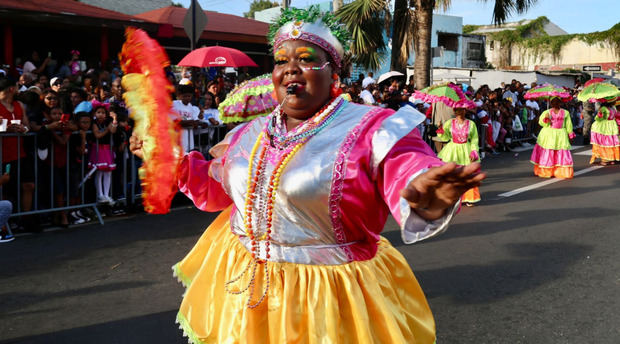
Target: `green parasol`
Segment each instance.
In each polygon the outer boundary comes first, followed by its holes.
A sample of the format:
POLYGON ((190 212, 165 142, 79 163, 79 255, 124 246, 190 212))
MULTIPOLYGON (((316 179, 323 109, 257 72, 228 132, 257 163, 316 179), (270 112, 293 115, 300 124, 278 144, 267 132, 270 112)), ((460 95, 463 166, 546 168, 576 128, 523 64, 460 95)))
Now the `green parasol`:
POLYGON ((616 100, 616 98, 620 97, 620 90, 615 86, 609 83, 597 82, 598 83, 593 83, 585 87, 577 96, 578 100, 583 102, 587 101, 592 102, 611 102, 616 100))

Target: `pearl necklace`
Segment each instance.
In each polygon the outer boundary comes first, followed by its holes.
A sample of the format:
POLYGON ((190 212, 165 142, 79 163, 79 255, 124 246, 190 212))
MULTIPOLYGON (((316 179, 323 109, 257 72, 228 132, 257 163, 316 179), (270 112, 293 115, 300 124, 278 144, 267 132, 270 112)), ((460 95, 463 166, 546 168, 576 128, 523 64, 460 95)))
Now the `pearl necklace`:
MULTIPOLYGON (((308 140, 334 120, 341 111, 344 101, 341 97, 337 98, 311 118, 298 126, 293 130, 286 134, 279 133, 275 123, 268 119, 266 128, 259 134, 252 149, 248 163, 248 183, 246 192, 244 225, 246 234, 251 240, 251 248, 252 262, 236 277, 225 283, 225 289, 228 293, 237 295, 248 291, 249 295, 245 306, 255 309, 265 298, 268 292, 270 283, 267 261, 270 257, 270 244, 273 225, 273 210, 282 172, 290 161, 308 140), (266 186, 266 195, 261 194, 265 185, 261 185, 266 181, 266 171, 268 147, 275 142, 280 150, 284 150, 278 160, 266 186), (251 299, 254 293, 257 266, 263 264, 265 279, 265 288, 260 298, 253 304, 251 299), (238 281, 251 268, 250 282, 242 290, 230 290, 229 285, 238 281), (258 217, 253 221, 253 211, 256 200, 263 211, 259 210, 258 217), (260 259, 260 241, 264 241, 265 260, 260 259), (270 143, 265 139, 265 135, 269 135, 270 143), (258 159, 254 170, 254 163, 258 154, 258 159), (264 214, 263 218, 259 217, 264 214)), ((280 109, 271 116, 282 118, 280 109)))
POLYGON ((281 108, 277 109, 272 116, 271 121, 268 120, 266 124, 266 130, 272 141, 282 149, 284 149, 290 145, 307 138, 311 137, 328 125, 336 117, 332 115, 340 110, 345 101, 342 97, 337 97, 313 116, 289 132, 284 129, 286 125, 282 119, 282 113, 281 108))

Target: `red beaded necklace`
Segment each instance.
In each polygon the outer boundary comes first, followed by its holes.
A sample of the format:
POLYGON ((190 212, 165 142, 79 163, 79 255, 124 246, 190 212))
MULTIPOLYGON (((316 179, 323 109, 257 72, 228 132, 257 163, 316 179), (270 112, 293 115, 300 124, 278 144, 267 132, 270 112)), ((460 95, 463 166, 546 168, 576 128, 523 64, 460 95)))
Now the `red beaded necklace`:
POLYGON ((247 237, 251 239, 251 249, 252 261, 239 276, 225 283, 226 291, 232 294, 240 294, 249 289, 249 295, 246 305, 250 308, 255 308, 263 301, 267 294, 270 283, 267 262, 270 257, 270 245, 272 229, 273 210, 281 175, 285 167, 292 158, 311 137, 318 132, 317 127, 324 128, 318 124, 323 123, 337 113, 342 102, 330 102, 311 118, 299 126, 301 130, 291 130, 287 135, 296 136, 295 140, 284 140, 286 145, 283 150, 267 183, 266 202, 266 211, 265 216, 266 220, 264 233, 260 233, 253 225, 253 210, 255 206, 255 201, 259 198, 258 189, 266 170, 267 153, 269 145, 264 139, 265 135, 269 135, 267 128, 259 134, 250 154, 248 169, 248 185, 246 193, 244 223, 247 237), (257 302, 252 303, 251 298, 254 292, 256 271, 258 264, 263 264, 265 277, 265 290, 257 302), (235 291, 229 290, 228 286, 237 281, 249 270, 251 265, 252 271, 249 284, 241 290, 235 291), (264 241, 265 260, 260 259, 260 241, 264 241), (260 146, 255 170, 253 166, 260 146), (311 134, 303 134, 307 132, 311 134))

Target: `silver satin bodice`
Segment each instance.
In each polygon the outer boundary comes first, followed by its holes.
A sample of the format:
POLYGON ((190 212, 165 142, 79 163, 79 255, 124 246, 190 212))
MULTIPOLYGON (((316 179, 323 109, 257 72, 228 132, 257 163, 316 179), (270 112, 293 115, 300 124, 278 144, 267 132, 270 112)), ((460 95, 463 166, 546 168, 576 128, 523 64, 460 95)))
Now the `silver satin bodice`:
MULTIPOLYGON (((280 178, 280 183, 274 204, 270 250, 271 261, 288 262, 307 264, 340 264, 348 261, 346 254, 336 240, 328 205, 332 183, 332 176, 338 152, 349 130, 357 124, 370 108, 346 103, 336 118, 325 128, 309 140, 295 155, 287 165, 280 178)), ((238 209, 245 209, 248 172, 248 159, 257 137, 264 127, 266 118, 262 118, 249 123, 234 146, 230 148, 223 170, 223 185, 238 209)), ((232 230, 247 248, 251 246, 244 229, 243 212, 237 210, 231 220, 232 230)), ((266 173, 268 178, 274 170, 274 162, 267 161, 266 173)), ((258 211, 255 204, 254 212, 258 211)))

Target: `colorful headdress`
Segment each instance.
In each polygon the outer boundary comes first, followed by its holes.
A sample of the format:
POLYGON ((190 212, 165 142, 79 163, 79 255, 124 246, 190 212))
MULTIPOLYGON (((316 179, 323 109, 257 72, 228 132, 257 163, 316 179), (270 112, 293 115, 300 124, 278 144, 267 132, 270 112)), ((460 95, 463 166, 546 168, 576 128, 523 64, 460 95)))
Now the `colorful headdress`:
POLYGON ((325 13, 320 11, 319 6, 314 5, 306 9, 301 9, 293 8, 283 9, 280 16, 270 27, 268 35, 268 39, 271 43, 273 48, 280 46, 284 41, 291 40, 301 40, 315 44, 324 49, 332 58, 337 67, 341 67, 344 53, 349 47, 350 34, 340 22, 330 13, 325 13))

